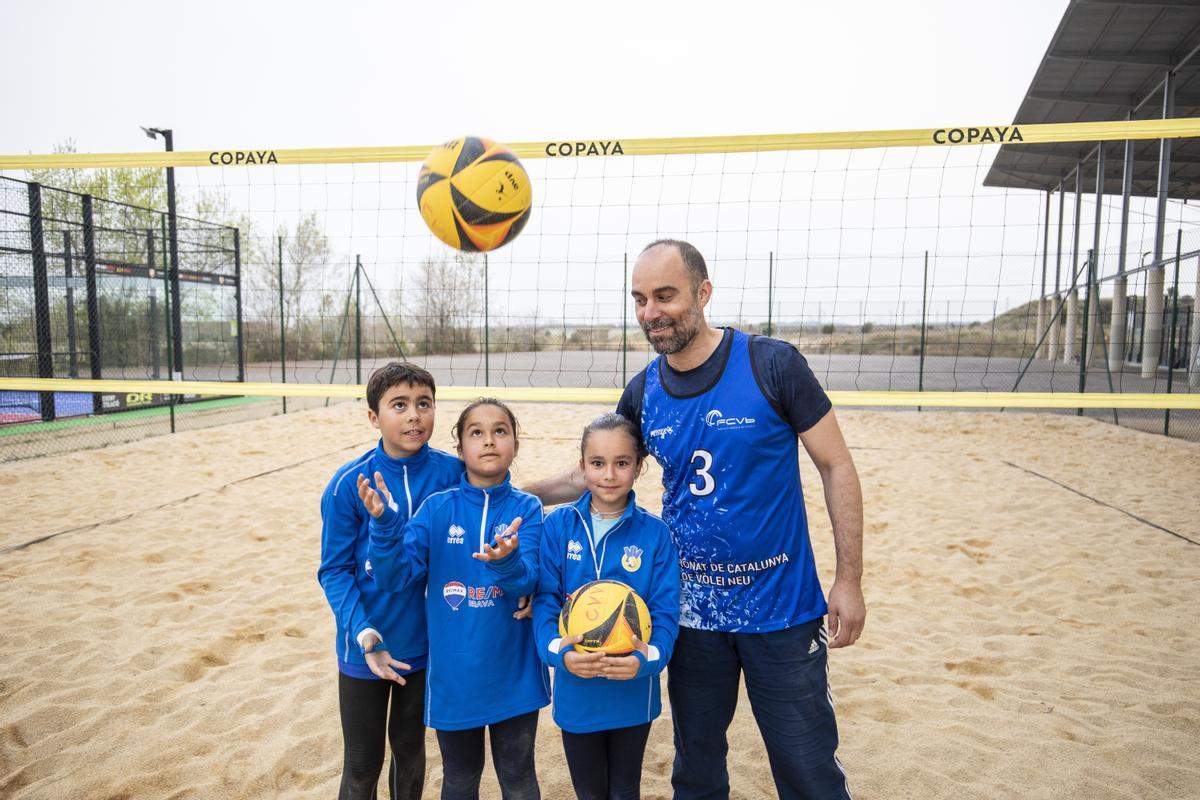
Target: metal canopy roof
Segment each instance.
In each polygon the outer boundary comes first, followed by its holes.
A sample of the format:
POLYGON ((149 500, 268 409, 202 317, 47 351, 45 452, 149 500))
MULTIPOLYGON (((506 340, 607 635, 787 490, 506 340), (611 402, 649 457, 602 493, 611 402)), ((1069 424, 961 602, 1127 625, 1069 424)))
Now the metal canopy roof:
MULTIPOLYGON (((1158 2, 1131 0, 1071 0, 1015 117, 1014 124, 1123 120, 1132 112, 1133 120, 1162 117, 1162 82, 1168 70, 1176 68, 1174 118, 1200 115, 1200 59, 1195 57, 1200 40, 1200 1, 1158 2)), ((985 186, 1052 190, 1071 172, 1079 160, 1086 158, 1083 187, 1095 192, 1095 143, 1002 145, 984 182, 985 186)), ((1169 195, 1176 198, 1200 197, 1200 140, 1174 139, 1171 148, 1169 195)), ((1157 192, 1159 147, 1158 140, 1134 141, 1133 195, 1152 196, 1157 192)), ((1107 143, 1104 193, 1120 194, 1122 190, 1124 143, 1107 143)), ((1073 188, 1074 176, 1063 186, 1073 188)))

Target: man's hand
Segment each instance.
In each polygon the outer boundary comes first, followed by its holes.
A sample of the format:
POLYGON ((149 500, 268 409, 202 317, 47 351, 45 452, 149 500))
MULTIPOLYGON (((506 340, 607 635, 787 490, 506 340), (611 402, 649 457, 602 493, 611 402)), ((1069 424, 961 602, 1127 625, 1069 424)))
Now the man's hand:
POLYGON ((406 671, 410 669, 410 665, 391 658, 390 653, 386 650, 377 649, 380 639, 369 633, 364 639, 365 649, 369 651, 364 654, 364 658, 371 672, 381 679, 393 681, 401 685, 406 685, 406 680, 394 670, 397 668, 406 671))
POLYGON ((533 610, 532 607, 532 595, 525 595, 518 598, 518 610, 512 614, 514 619, 528 619, 532 617, 533 610))
POLYGON ((582 653, 575 650, 573 646, 582 640, 582 636, 576 635, 561 639, 560 650, 563 654, 564 665, 569 672, 581 678, 587 679, 604 676, 604 661, 607 656, 603 652, 582 653))
POLYGON ((371 516, 377 519, 383 514, 386 507, 392 505, 392 496, 380 471, 375 471, 375 482, 379 489, 379 493, 372 488, 369 480, 360 473, 357 479, 358 495, 371 516))
MULTIPOLYGON (((625 656, 606 656, 604 663, 604 669, 603 676, 613 680, 630 680, 636 678, 642 662, 637 656, 632 654, 625 656)), ((644 657, 648 657, 648 647, 635 635, 633 639, 635 650, 644 657)))
POLYGON ((504 532, 495 537, 495 546, 484 544, 484 551, 480 553, 472 553, 472 557, 478 560, 486 562, 501 560, 516 550, 519 546, 517 532, 522 522, 522 518, 517 516, 504 532))
POLYGON ((852 645, 859 638, 865 625, 866 609, 860 581, 835 580, 828 597, 828 615, 827 628, 829 635, 829 645, 831 649, 852 645))

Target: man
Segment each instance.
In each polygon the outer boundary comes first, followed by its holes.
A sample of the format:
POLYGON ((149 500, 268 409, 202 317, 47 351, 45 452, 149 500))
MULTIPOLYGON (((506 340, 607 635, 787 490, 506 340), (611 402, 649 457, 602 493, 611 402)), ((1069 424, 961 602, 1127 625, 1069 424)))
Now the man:
MULTIPOLYGON (((668 679, 676 752, 672 782, 678 800, 729 797, 726 732, 736 708, 740 675, 744 673, 747 692, 766 747, 780 798, 849 798, 849 788, 837 755, 837 727, 827 681, 827 647, 851 646, 862 631, 866 612, 861 587, 862 496, 857 474, 829 401, 802 356, 789 343, 708 326, 703 312, 713 293, 702 254, 685 241, 658 240, 641 251, 631 278, 638 322, 659 356, 628 384, 616 410, 637 423, 646 446, 663 468, 664 517, 680 550, 682 578, 680 629, 668 679), (820 473, 835 540, 837 573, 826 604, 813 560, 799 475, 797 436, 820 473), (821 619, 828 612, 830 637, 821 619)), ((548 504, 574 500, 583 490, 578 470, 528 487, 548 504)))

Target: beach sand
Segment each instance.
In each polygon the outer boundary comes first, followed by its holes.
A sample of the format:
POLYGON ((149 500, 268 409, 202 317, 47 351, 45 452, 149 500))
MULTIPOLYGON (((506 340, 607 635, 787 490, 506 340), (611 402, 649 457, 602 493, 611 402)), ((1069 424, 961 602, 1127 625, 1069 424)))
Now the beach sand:
MULTIPOLYGON (((843 411, 839 416, 861 474, 865 497, 867 631, 856 646, 831 652, 830 678, 842 736, 840 752, 856 798, 1200 798, 1200 671, 1200 548, 1158 527, 1200 542, 1200 447, 1070 416, 1022 414, 843 411)), ((332 618, 315 578, 320 541, 319 496, 334 468, 375 444, 361 404, 342 405, 0 467, 0 798, 328 798, 336 795, 341 765, 332 618)), ((559 471, 577 459, 577 431, 601 406, 528 404, 514 407, 526 430, 514 472, 517 485, 559 471)), ((744 696, 730 731, 730 770, 734 798, 774 797, 763 745, 744 696)), ((545 711, 539 728, 538 769, 545 798, 572 797, 557 731, 545 711)), ((669 711, 653 727, 645 764, 643 797, 669 798, 672 749, 669 711)), ((833 545, 818 476, 801 454, 814 545, 826 590, 834 572, 833 545)), ((442 403, 434 443, 444 448, 461 403, 442 403)), ((652 467, 638 484, 641 502, 659 511, 658 470, 652 467)), ((426 798, 440 792, 440 758, 431 732, 426 798)), ((490 766, 485 772, 484 797, 500 797, 490 766)))

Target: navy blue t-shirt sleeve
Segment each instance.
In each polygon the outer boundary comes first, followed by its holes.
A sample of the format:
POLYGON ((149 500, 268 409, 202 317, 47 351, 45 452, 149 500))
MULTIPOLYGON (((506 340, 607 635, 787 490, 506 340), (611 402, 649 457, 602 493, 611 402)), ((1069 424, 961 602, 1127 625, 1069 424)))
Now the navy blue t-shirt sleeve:
POLYGON ((751 342, 751 360, 756 378, 764 395, 797 434, 804 433, 823 418, 833 406, 805 359, 793 345, 783 341, 765 337, 755 337, 751 342))
POLYGON ((633 422, 640 435, 641 427, 641 409, 646 375, 644 369, 630 381, 625 388, 616 408, 616 412, 633 422))

